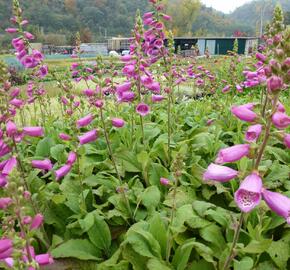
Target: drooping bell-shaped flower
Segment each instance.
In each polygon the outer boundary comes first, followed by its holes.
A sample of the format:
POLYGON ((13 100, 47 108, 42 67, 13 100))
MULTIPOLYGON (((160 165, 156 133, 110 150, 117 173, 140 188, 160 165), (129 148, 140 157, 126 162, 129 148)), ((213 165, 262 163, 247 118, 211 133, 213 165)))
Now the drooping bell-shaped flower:
POLYGON ((247 213, 254 209, 260 203, 261 199, 262 186, 263 186, 262 180, 260 176, 256 173, 252 173, 244 179, 241 183, 239 188, 235 193, 235 201, 240 209, 242 211, 247 213))
POLYGON ((77 158, 77 156, 76 152, 72 151, 71 151, 68 156, 66 163, 67 165, 71 165, 72 166, 75 162, 77 158))
POLYGON ((54 262, 53 259, 50 254, 46 253, 48 254, 40 254, 35 256, 35 259, 37 263, 41 266, 52 264, 54 262))
POLYGON ((136 112, 142 116, 144 117, 145 116, 149 114, 150 112, 150 108, 147 104, 143 103, 139 103, 136 108, 136 112))
POLYGON ((210 180, 222 182, 226 182, 232 179, 233 179, 238 175, 238 171, 235 170, 228 167, 219 165, 212 163, 211 163, 206 170, 203 175, 203 180, 207 181, 210 180))
POLYGON ((90 124, 93 120, 93 116, 90 114, 88 114, 88 115, 78 120, 77 121, 76 123, 78 128, 84 127, 90 124))
POLYGON ((273 114, 272 118, 272 122, 276 128, 280 129, 284 129, 288 127, 290 124, 290 117, 286 114, 282 112, 277 112, 273 114))
POLYGON ((50 160, 48 159, 44 159, 46 160, 32 160, 32 162, 31 163, 33 168, 35 168, 48 171, 52 169, 52 164, 50 160))
POLYGON ((285 218, 288 224, 290 224, 290 198, 286 196, 276 192, 269 191, 265 189, 263 189, 262 192, 263 198, 271 210, 275 212, 276 214, 285 218))
POLYGON ((4 239, 0 239, 0 260, 4 259, 11 256, 11 255, 13 251, 13 244, 12 240, 5 238, 4 239))
POLYGON ((112 125, 115 127, 120 128, 124 126, 125 122, 123 119, 119 118, 114 118, 110 121, 112 121, 112 125))
POLYGON ((6 130, 7 136, 12 137, 17 133, 17 127, 15 123, 10 120, 6 123, 6 130))
POLYGON ((256 124, 258 125, 254 125, 250 126, 246 132, 245 136, 245 140, 248 142, 256 142, 256 141, 259 137, 262 131, 262 127, 264 127, 260 124, 256 124))
POLYGON ((16 167, 17 163, 17 159, 15 157, 11 157, 10 160, 9 158, 5 164, 4 168, 2 170, 2 175, 7 176, 9 175, 12 170, 16 167))
POLYGON ((67 165, 62 166, 62 167, 55 171, 56 180, 58 181, 59 180, 65 176, 69 173, 71 169, 71 165, 65 164, 67 165))
POLYGON ((36 214, 31 223, 30 229, 32 230, 33 229, 37 229, 41 226, 44 219, 43 215, 41 214, 36 214))
POLYGON ((231 111, 236 117, 243 121, 250 122, 256 121, 257 115, 256 113, 252 111, 252 104, 246 104, 244 105, 236 106, 232 106, 231 111))
POLYGON ((271 77, 267 79, 267 87, 269 92, 274 92, 282 89, 284 84, 282 78, 279 77, 275 75, 271 76, 271 77))
POLYGON ((42 127, 24 127, 23 130, 24 135, 30 136, 33 137, 40 137, 44 135, 44 132, 42 127))
POLYGON ((157 102, 161 102, 164 98, 164 96, 162 95, 152 95, 151 100, 152 98, 152 102, 156 103, 157 102))
POLYGON ((9 146, 1 139, 0 140, 0 157, 2 157, 9 153, 11 150, 9 146))
POLYGON ((0 198, 0 209, 5 209, 12 203, 12 199, 9 197, 2 197, 4 198, 0 198))
POLYGON ((248 144, 238 144, 240 145, 236 145, 226 148, 222 149, 219 151, 217 159, 214 161, 218 164, 222 164, 225 163, 234 162, 239 160, 244 157, 248 155, 250 150, 250 145, 248 144))
POLYGON ((71 136, 69 136, 69 135, 64 133, 60 133, 59 136, 59 138, 65 141, 67 141, 71 140, 71 136))
POLYGON ((92 130, 80 136, 78 136, 79 141, 81 145, 92 142, 96 140, 98 136, 98 133, 96 129, 95 129, 93 130, 92 130))
POLYGON ((164 186, 168 186, 170 182, 170 180, 166 178, 160 178, 160 184, 164 186))

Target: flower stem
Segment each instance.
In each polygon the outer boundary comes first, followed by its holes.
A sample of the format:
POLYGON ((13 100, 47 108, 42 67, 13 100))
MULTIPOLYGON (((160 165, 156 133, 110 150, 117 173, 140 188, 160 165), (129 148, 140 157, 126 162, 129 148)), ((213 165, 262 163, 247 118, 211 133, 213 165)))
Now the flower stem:
POLYGON ((245 214, 245 213, 242 212, 240 216, 240 219, 237 227, 235 231, 234 237, 230 250, 230 252, 226 260, 224 265, 223 270, 227 270, 229 267, 231 262, 234 258, 234 251, 238 241, 240 235, 241 229, 243 222, 245 214))

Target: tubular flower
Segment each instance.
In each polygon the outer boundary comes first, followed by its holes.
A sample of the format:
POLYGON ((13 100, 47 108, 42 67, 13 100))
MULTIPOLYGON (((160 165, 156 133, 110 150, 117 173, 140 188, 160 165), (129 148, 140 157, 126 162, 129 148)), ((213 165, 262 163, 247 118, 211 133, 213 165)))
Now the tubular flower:
POLYGON ((272 192, 265 189, 263 189, 262 192, 263 198, 271 210, 275 212, 276 214, 285 218, 287 223, 290 224, 290 198, 286 196, 276 192, 272 192))
POLYGON ((289 147, 290 149, 290 134, 285 134, 284 139, 284 143, 288 149, 289 147))
POLYGON ((73 165, 75 162, 77 158, 77 154, 75 152, 71 151, 68 156, 66 164, 69 165, 73 165))
POLYGON ((42 214, 36 214, 32 221, 30 228, 31 230, 34 229, 38 229, 42 224, 44 218, 42 214))
POLYGON ((282 112, 277 112, 273 114, 272 118, 272 122, 276 128, 281 129, 287 128, 290 124, 290 117, 284 113, 282 112))
POLYGON ((124 126, 125 122, 123 119, 117 118, 113 118, 112 121, 112 125, 115 127, 120 128, 124 126))
POLYGON ((98 133, 96 129, 95 129, 93 130, 92 130, 80 136, 78 136, 79 141, 81 145, 92 142, 96 140, 98 136, 98 133))
POLYGON ((64 177, 65 176, 69 173, 71 169, 71 165, 65 164, 67 165, 62 166, 62 167, 55 171, 56 179, 57 181, 64 177))
POLYGON ((203 180, 208 181, 206 180, 210 180, 222 182, 226 182, 234 178, 238 175, 238 171, 235 170, 225 166, 217 165, 213 163, 211 163, 203 175, 203 180))
POLYGON ((242 211, 247 213, 254 209, 259 204, 261 200, 262 185, 262 180, 258 174, 256 173, 252 173, 244 179, 241 183, 239 188, 235 193, 235 200, 238 206, 241 210, 242 211))
POLYGON ((33 137, 40 137, 44 135, 44 132, 42 127, 24 127, 23 130, 24 135, 30 136, 33 137))
POLYGON ((78 128, 84 127, 90 124, 93 120, 93 116, 90 114, 78 120, 77 121, 76 123, 78 128))
POLYGON ((150 108, 147 104, 143 103, 139 103, 136 108, 136 112, 142 116, 144 117, 145 116, 149 114, 150 112, 150 108))
POLYGON ((249 127, 245 135, 245 140, 248 142, 255 142, 259 137, 262 131, 262 128, 263 126, 259 124, 255 125, 253 125, 249 127))
POLYGON ((234 146, 222 149, 219 151, 217 159, 214 161, 219 164, 220 164, 237 161, 246 156, 249 154, 250 146, 249 144, 241 144, 237 145, 234 145, 234 146))
POLYGON ((249 106, 252 104, 247 104, 243 105, 237 106, 232 106, 231 111, 236 117, 243 121, 250 122, 256 121, 257 115, 256 113, 252 111, 252 106, 249 106))
POLYGON ((48 171, 52 169, 52 164, 50 160, 48 159, 44 159, 46 160, 32 160, 32 164, 31 162, 33 168, 41 169, 42 170, 46 170, 48 171))

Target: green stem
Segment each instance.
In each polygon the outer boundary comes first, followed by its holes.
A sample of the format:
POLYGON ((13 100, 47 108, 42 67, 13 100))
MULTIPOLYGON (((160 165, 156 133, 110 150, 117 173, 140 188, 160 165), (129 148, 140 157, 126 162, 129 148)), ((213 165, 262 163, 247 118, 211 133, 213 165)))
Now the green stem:
POLYGON ((167 125, 168 133, 168 165, 170 168, 171 158, 171 146, 170 148, 171 142, 171 98, 170 94, 168 94, 167 115, 168 121, 167 125))
POLYGON ((230 252, 226 260, 224 265, 223 270, 227 270, 229 267, 231 262, 234 258, 234 251, 238 241, 240 235, 241 229, 245 215, 246 214, 242 212, 240 216, 240 219, 237 227, 235 231, 234 237, 230 250, 230 252))

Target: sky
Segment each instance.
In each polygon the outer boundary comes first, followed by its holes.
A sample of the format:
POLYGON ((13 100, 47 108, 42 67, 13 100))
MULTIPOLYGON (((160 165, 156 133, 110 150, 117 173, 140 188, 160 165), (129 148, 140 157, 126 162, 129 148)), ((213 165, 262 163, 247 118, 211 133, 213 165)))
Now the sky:
POLYGON ((242 5, 247 2, 249 2, 252 0, 202 0, 200 1, 206 5, 206 6, 211 7, 217 10, 221 11, 225 13, 229 13, 235 9, 236 8, 242 5))

